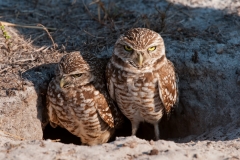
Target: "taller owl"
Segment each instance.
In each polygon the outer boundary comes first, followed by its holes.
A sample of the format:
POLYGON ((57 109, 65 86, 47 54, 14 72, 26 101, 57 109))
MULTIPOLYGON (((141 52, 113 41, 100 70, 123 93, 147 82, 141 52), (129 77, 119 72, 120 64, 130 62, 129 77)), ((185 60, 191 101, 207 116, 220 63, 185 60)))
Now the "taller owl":
POLYGON ((139 126, 140 122, 146 121, 154 126, 155 135, 156 140, 158 140, 160 135, 158 124, 164 113, 169 113, 171 109, 178 101, 178 89, 177 84, 178 80, 177 75, 175 72, 174 65, 167 58, 165 54, 165 48, 163 39, 159 34, 151 30, 144 28, 134 28, 121 35, 115 44, 113 54, 107 66, 106 74, 108 90, 112 99, 116 101, 120 109, 127 118, 131 121, 132 129, 132 135, 135 135, 139 126))

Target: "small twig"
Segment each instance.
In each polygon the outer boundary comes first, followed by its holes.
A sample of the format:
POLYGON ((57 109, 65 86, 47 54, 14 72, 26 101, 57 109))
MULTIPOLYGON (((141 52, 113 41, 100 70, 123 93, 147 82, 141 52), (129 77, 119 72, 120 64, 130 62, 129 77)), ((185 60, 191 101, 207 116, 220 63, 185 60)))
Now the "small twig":
POLYGON ((41 51, 45 52, 51 47, 47 47, 43 50, 41 51))
POLYGON ((22 59, 14 61, 14 63, 20 62, 33 61, 36 59, 34 58, 31 58, 27 59, 22 59))
POLYGON ((24 138, 22 138, 22 137, 11 134, 2 130, 0 130, 1 131, 5 134, 13 138, 19 139, 20 140, 24 140, 24 138))
POLYGON ((43 27, 35 26, 23 25, 10 23, 8 22, 0 21, 1 24, 6 26, 13 27, 18 27, 27 28, 38 29, 42 29, 46 28, 52 30, 56 30, 56 28, 43 27))
MULTIPOLYGON (((150 28, 150 22, 149 19, 147 15, 142 15, 142 18, 144 22, 144 25, 148 26, 146 28, 150 28)), ((144 27, 145 27, 145 26, 144 27)))
POLYGON ((155 8, 160 15, 161 19, 161 25, 160 32, 161 34, 166 26, 166 18, 167 20, 166 16, 168 11, 172 5, 172 3, 168 3, 168 4, 164 11, 163 12, 159 10, 157 6, 155 4, 155 8))
POLYGON ((56 47, 54 41, 52 37, 48 31, 46 27, 41 24, 38 24, 38 26, 41 26, 47 33, 53 44, 54 49, 55 51, 56 47))
POLYGON ((44 36, 46 34, 44 33, 38 36, 34 39, 27 44, 31 44, 38 39, 44 36))
POLYGON ((165 19, 165 21, 168 21, 177 15, 178 14, 174 14, 165 19))
POLYGON ((54 142, 58 142, 62 140, 60 139, 57 139, 53 140, 50 141, 54 142))
POLYGON ((192 18, 192 16, 186 12, 182 10, 178 10, 181 12, 191 18, 192 18))
POLYGON ((97 4, 98 6, 98 20, 101 21, 101 9, 102 9, 105 15, 104 14, 104 18, 105 20, 108 16, 108 14, 106 10, 102 1, 100 0, 96 0, 94 1, 88 5, 97 4))
POLYGON ((95 36, 88 32, 84 30, 83 29, 84 32, 91 36, 95 38, 106 38, 104 37, 99 37, 95 36))
POLYGON ((83 0, 82 1, 82 2, 87 12, 90 16, 92 18, 101 24, 106 25, 101 21, 100 21, 93 16, 86 5, 83 1, 83 0))
POLYGON ((34 51, 38 52, 43 50, 49 47, 46 46, 42 46, 42 47, 34 51))

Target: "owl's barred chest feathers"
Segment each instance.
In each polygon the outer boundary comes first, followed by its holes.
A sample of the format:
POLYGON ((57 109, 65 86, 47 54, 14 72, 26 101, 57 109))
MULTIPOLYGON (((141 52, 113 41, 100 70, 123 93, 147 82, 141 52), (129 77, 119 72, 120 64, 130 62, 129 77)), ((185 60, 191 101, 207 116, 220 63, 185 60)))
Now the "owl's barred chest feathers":
POLYGON ((116 100, 124 114, 128 117, 138 116, 140 121, 154 122, 159 120, 162 115, 162 111, 164 108, 161 100, 159 95, 158 84, 158 74, 154 71, 149 71, 134 73, 119 69, 115 66, 111 66, 113 71, 113 77, 115 77, 113 81, 115 89, 116 100))
POLYGON ((124 89, 126 94, 126 96, 139 96, 140 99, 148 97, 152 97, 152 99, 154 95, 152 94, 156 93, 155 94, 157 93, 155 87, 156 89, 157 82, 157 78, 154 78, 154 76, 152 72, 136 74, 135 75, 131 75, 131 72, 130 74, 125 71, 118 71, 117 77, 116 87, 120 89, 124 89), (127 75, 126 76, 126 77, 123 76, 127 75), (125 86, 122 86, 123 85, 125 86))

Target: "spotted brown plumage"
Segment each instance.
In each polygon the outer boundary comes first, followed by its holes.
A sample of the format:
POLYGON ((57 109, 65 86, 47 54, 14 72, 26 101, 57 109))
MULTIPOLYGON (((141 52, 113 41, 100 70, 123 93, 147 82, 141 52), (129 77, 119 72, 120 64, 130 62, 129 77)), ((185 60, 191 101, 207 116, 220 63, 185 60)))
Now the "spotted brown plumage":
POLYGON ((159 131, 158 124, 164 113, 169 113, 171 109, 178 101, 178 92, 177 81, 178 81, 173 64, 166 58, 164 42, 161 36, 157 33, 151 30, 144 28, 134 28, 121 35, 115 44, 113 54, 107 66, 106 75, 108 90, 112 99, 116 101, 120 109, 127 118, 131 121, 132 127, 132 135, 135 135, 140 122, 145 121, 154 125, 156 139, 159 139, 159 131))
POLYGON ((104 70, 105 66, 101 62, 94 58, 90 59, 86 62, 78 51, 64 55, 58 65, 58 70, 56 75, 49 84, 47 95, 47 106, 50 123, 53 127, 60 126, 67 129, 70 132, 80 138, 83 144, 92 145, 101 144, 107 142, 111 137, 116 128, 121 125, 121 113, 117 110, 116 106, 109 96, 105 83, 104 70))

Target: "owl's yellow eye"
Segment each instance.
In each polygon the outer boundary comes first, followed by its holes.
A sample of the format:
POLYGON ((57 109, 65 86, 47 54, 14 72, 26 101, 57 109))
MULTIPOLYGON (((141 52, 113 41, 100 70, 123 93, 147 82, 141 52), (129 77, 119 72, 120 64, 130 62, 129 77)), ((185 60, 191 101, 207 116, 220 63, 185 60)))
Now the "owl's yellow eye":
POLYGON ((154 51, 156 48, 156 46, 155 46, 148 48, 148 51, 154 51))
POLYGON ((124 49, 127 51, 131 51, 134 50, 130 47, 126 45, 125 44, 124 49))

